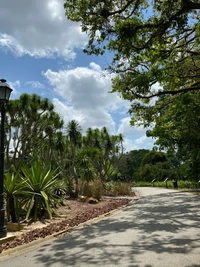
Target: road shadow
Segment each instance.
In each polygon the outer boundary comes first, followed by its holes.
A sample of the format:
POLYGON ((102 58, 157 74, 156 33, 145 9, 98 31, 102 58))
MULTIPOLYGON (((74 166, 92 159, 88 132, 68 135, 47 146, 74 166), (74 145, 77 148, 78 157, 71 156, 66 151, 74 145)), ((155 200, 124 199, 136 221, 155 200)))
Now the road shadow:
POLYGON ((151 267, 159 266, 176 267, 176 258, 182 267, 200 267, 199 261, 193 255, 199 255, 200 235, 199 229, 200 221, 200 197, 183 193, 175 192, 165 194, 144 197, 136 203, 129 206, 121 212, 111 217, 106 218, 89 226, 87 226, 63 237, 55 239, 51 244, 45 245, 40 248, 35 255, 35 263, 43 262, 43 266, 60 266, 102 266, 151 267), (175 262, 170 263, 173 256, 175 256, 175 262), (163 265, 155 265, 155 262, 161 262, 163 265))

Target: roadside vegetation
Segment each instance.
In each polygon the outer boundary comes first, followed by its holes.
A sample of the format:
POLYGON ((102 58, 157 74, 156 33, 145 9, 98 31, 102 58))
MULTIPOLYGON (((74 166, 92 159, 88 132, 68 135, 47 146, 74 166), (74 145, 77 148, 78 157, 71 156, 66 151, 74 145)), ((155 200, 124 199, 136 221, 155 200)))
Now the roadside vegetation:
POLYGON ((81 126, 77 121, 73 120, 66 125, 55 111, 52 103, 47 99, 43 99, 37 95, 22 94, 20 98, 9 102, 6 120, 5 165, 5 174, 4 189, 8 222, 17 222, 31 220, 35 221, 44 216, 51 218, 56 215, 56 207, 66 204, 66 197, 77 199, 81 197, 86 201, 90 198, 101 200, 104 195, 113 196, 132 195, 132 186, 152 186, 173 187, 172 180, 178 181, 178 188, 198 188, 199 174, 193 170, 198 158, 191 159, 190 154, 186 155, 184 150, 161 152, 155 146, 152 151, 143 149, 131 151, 124 153, 123 135, 110 135, 106 128, 96 129, 89 128, 83 136, 81 126))
MULTIPOLYGON (((81 125, 76 121, 72 119, 66 126, 60 117, 54 110, 53 104, 37 95, 22 94, 19 99, 11 100, 8 105, 6 117, 5 167, 5 172, 4 191, 5 195, 7 220, 9 222, 17 222, 31 220, 35 221, 45 215, 46 217, 51 218, 56 215, 56 208, 60 205, 66 204, 65 199, 68 197, 77 199, 82 195, 86 200, 91 197, 97 200, 101 200, 105 190, 105 184, 119 174, 117 166, 123 155, 123 138, 121 134, 117 135, 110 135, 106 128, 98 129, 89 128, 84 136, 82 133, 81 125)), ((112 188, 112 194, 118 194, 117 185, 112 188)))
POLYGON ((101 56, 110 52, 111 59, 106 69, 113 74, 112 85, 112 92, 117 93, 124 99, 130 102, 128 112, 131 117, 130 122, 132 126, 143 126, 148 129, 146 133, 148 137, 155 138, 155 146, 153 151, 131 151, 121 159, 115 179, 122 181, 134 181, 134 183, 150 183, 154 180, 159 185, 167 179, 179 181, 179 187, 196 187, 200 179, 200 78, 200 53, 199 49, 200 37, 200 27, 199 14, 200 4, 198 0, 178 1, 130 1, 126 0, 122 1, 117 0, 103 1, 77 1, 65 0, 64 8, 67 19, 80 23, 82 31, 88 35, 88 42, 83 52, 89 55, 101 56))

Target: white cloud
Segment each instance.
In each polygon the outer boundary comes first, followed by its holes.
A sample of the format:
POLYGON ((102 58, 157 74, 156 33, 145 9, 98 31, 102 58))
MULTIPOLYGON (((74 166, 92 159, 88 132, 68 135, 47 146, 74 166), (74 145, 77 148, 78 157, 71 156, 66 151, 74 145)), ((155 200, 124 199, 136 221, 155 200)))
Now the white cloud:
POLYGON ((156 140, 149 137, 146 137, 145 135, 143 136, 142 136, 134 140, 133 139, 125 138, 124 141, 124 146, 126 150, 126 151, 142 149, 149 149, 151 150, 154 145, 155 141, 156 140))
POLYGON ((125 137, 124 142, 125 149, 128 151, 130 150, 139 149, 152 149, 153 145, 154 145, 155 139, 153 139, 149 137, 146 136, 146 131, 149 129, 142 127, 144 126, 139 126, 131 127, 130 124, 130 117, 125 117, 119 122, 121 122, 118 129, 118 133, 120 133, 125 137))
POLYGON ((15 96, 19 94, 18 90, 20 87, 20 82, 18 79, 17 81, 11 82, 12 81, 7 81, 7 82, 11 89, 13 89, 12 93, 11 94, 11 99, 13 94, 15 96))
POLYGON ((56 97, 52 100, 55 106, 55 110, 59 113, 66 123, 73 119, 77 120, 83 129, 83 134, 90 127, 95 128, 99 128, 106 126, 110 134, 115 134, 122 133, 125 137, 125 146, 126 150, 145 148, 147 149, 151 149, 154 142, 152 139, 145 136, 146 130, 142 127, 130 127, 130 117, 123 118, 120 122, 119 128, 117 130, 114 119, 111 115, 111 113, 118 113, 123 108, 127 106, 127 101, 122 100, 115 94, 111 94, 107 93, 111 90, 111 78, 109 74, 101 70, 100 66, 94 63, 90 63, 90 68, 79 68, 63 70, 56 72, 49 69, 43 74, 54 89, 55 95, 60 97, 56 97))
POLYGON ((82 113, 77 110, 76 111, 73 107, 66 104, 60 101, 56 98, 54 98, 53 101, 53 103, 55 107, 56 112, 60 114, 62 118, 66 122, 72 120, 76 120, 78 121, 81 126, 82 124, 83 119, 84 121, 84 117, 82 113))
POLYGON ((42 84, 38 81, 29 81, 24 84, 32 87, 32 88, 36 88, 40 89, 44 88, 44 85, 42 84))
POLYGON ((133 137, 135 138, 142 135, 145 135, 147 128, 146 130, 143 126, 131 127, 130 124, 130 117, 127 117, 123 118, 120 122, 119 128, 118 129, 118 133, 122 133, 124 135, 129 137, 133 137))
POLYGON ((27 54, 34 57, 45 57, 50 58, 58 56, 67 59, 74 59, 75 55, 74 48, 83 48, 87 38, 81 31, 79 24, 68 21, 65 16, 65 11, 63 7, 64 0, 42 0, 44 1, 36 0, 22 0, 18 1, 8 0, 1 3, 0 16, 0 47, 12 51, 17 56, 21 56, 27 54))
POLYGON ((100 66, 94 63, 90 63, 90 68, 80 67, 74 69, 62 70, 56 72, 49 69, 43 75, 47 78, 49 83, 53 86, 55 94, 65 101, 61 103, 57 98, 54 102, 56 108, 66 121, 73 119, 80 121, 83 128, 85 131, 88 127, 99 128, 106 126, 111 134, 115 134, 116 133, 114 120, 111 115, 111 113, 122 108, 126 105, 126 101, 121 100, 117 94, 111 94, 107 93, 111 90, 111 78, 109 74, 102 71, 100 66))

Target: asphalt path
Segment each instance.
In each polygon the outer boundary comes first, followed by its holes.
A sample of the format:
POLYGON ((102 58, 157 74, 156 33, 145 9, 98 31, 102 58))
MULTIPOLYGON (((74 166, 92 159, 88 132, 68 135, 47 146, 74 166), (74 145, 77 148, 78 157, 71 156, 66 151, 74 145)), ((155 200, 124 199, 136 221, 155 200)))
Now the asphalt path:
POLYGON ((82 267, 89 267, 93 266, 106 267, 189 267, 200 267, 200 196, 196 196, 189 193, 182 193, 174 190, 151 188, 136 188, 140 192, 141 198, 125 208, 88 226, 82 227, 63 237, 52 239, 33 248, 24 252, 22 251, 16 255, 11 255, 8 257, 0 259, 0 267, 65 267, 69 266, 82 267))

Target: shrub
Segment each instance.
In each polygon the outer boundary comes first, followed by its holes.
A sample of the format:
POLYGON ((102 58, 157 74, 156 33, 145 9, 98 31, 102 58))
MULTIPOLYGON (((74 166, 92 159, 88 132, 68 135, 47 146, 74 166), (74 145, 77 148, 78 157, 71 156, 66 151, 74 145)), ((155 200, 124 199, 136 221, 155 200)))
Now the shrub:
POLYGON ((131 195, 132 191, 131 184, 127 183, 116 183, 114 187, 114 194, 117 195, 131 195))
POLYGON ((106 183, 104 187, 105 191, 105 194, 110 195, 118 196, 119 195, 131 195, 132 193, 132 185, 131 183, 115 182, 108 182, 110 183, 106 183))
POLYGON ((102 197, 103 190, 101 181, 98 179, 95 180, 90 182, 84 182, 82 183, 80 191, 82 195, 86 196, 88 198, 92 197, 98 200, 100 200, 102 197))
MULTIPOLYGON (((155 181, 154 184, 150 182, 137 181, 139 182, 133 182, 133 186, 138 187, 148 187, 152 186, 157 187, 165 187, 166 189, 166 184, 163 180, 163 182, 155 181)), ((192 189, 200 187, 200 184, 194 181, 185 180, 178 180, 178 188, 183 189, 185 188, 192 189)), ((168 188, 173 188, 173 184, 171 179, 167 181, 167 184, 168 188)))
POLYGON ((59 185, 61 181, 58 179, 59 173, 57 170, 51 170, 49 165, 43 168, 40 162, 36 161, 30 168, 26 165, 23 165, 22 170, 23 175, 21 178, 24 183, 23 193, 26 203, 27 212, 26 215, 27 220, 33 213, 33 220, 36 220, 39 215, 40 217, 42 210, 47 212, 50 218, 52 218, 51 206, 57 202, 58 202, 58 197, 54 195, 52 191, 55 187, 59 185))
POLYGON ((4 192, 6 203, 6 208, 7 220, 8 222, 12 221, 14 223, 18 222, 19 224, 23 203, 21 196, 20 196, 24 186, 24 182, 20 180, 19 175, 16 173, 5 173, 4 186, 4 192))

